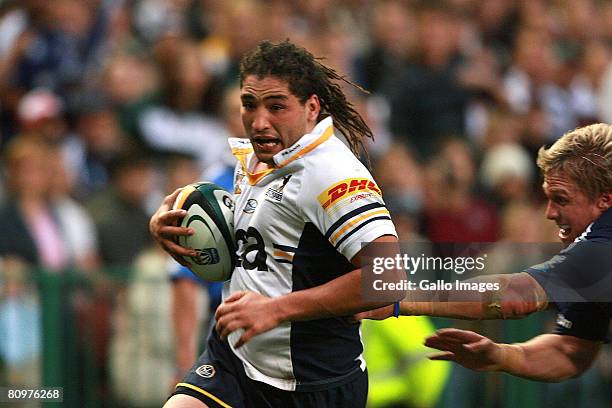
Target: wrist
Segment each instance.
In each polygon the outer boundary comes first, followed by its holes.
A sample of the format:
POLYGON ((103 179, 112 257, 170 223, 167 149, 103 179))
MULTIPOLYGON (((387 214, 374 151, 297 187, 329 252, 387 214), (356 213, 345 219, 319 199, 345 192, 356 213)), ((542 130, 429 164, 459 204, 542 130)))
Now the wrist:
POLYGON ((505 344, 496 344, 497 348, 496 352, 494 354, 494 370, 512 374, 521 372, 521 367, 524 360, 524 350, 519 344, 505 344))

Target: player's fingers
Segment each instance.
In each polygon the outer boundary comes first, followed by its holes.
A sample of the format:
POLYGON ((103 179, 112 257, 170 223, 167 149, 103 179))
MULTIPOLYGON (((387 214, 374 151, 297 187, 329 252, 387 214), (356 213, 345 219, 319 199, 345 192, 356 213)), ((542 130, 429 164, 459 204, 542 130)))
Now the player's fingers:
POLYGON ((465 344, 462 346, 467 350, 475 352, 482 351, 486 349, 489 345, 490 344, 489 339, 485 338, 483 338, 477 342, 465 344))
POLYGON ((183 188, 182 187, 175 190, 170 194, 164 197, 160 209, 164 207, 168 209, 172 208, 172 207, 178 196, 183 188))
POLYGON ((219 335, 223 339, 227 338, 227 336, 237 330, 242 329, 246 329, 248 325, 241 321, 237 319, 232 319, 231 317, 227 317, 224 322, 218 331, 219 335))
POLYGON ((450 343, 439 338, 427 338, 424 344, 428 347, 438 349, 438 350, 449 351, 457 350, 459 346, 460 345, 456 344, 450 343))
POLYGON ((191 248, 184 247, 177 244, 171 240, 167 239, 164 239, 159 242, 164 250, 174 256, 182 256, 193 257, 197 256, 196 251, 191 248))
POLYGON ((167 225, 175 224, 179 220, 183 219, 187 215, 187 211, 181 209, 172 210, 164 211, 159 214, 157 218, 160 223, 167 225))
POLYGON ((182 257, 171 254, 170 254, 173 259, 178 263, 183 266, 190 268, 191 266, 191 264, 182 257))
POLYGON ((446 352, 432 353, 427 355, 427 358, 431 360, 446 361, 453 361, 454 359, 455 354, 451 352, 445 351, 446 352))
POLYGON ((454 340, 462 342, 471 342, 479 340, 483 337, 475 332, 451 328, 446 328, 444 329, 439 329, 436 333, 442 338, 448 339, 450 341, 454 340))
POLYGON ((240 291, 234 293, 227 298, 224 303, 227 303, 234 302, 244 297, 247 293, 246 291, 240 291))
POLYGON ((456 338, 455 338, 451 335, 449 336, 441 334, 436 333, 436 334, 430 336, 426 338, 426 341, 430 339, 437 341, 441 341, 450 344, 454 344, 456 345, 461 344, 466 342, 456 338))
POLYGON ((242 346, 250 340, 253 336, 257 334, 252 329, 244 332, 244 333, 235 344, 233 348, 238 348, 242 346))
POLYGON ((160 236, 164 237, 171 238, 178 236, 190 236, 194 234, 194 230, 191 228, 171 226, 164 226, 160 227, 158 231, 160 236))

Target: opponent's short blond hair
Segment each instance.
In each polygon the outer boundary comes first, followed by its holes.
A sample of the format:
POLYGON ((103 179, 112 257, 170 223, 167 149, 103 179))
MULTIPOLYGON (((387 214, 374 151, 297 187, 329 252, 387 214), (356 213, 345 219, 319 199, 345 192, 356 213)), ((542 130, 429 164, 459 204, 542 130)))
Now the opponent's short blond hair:
POLYGON ((579 128, 567 133, 558 140, 548 149, 541 147, 538 153, 537 164, 545 176, 555 172, 561 172, 572 179, 581 191, 592 199, 596 199, 602 194, 612 191, 612 125, 599 123, 579 128))

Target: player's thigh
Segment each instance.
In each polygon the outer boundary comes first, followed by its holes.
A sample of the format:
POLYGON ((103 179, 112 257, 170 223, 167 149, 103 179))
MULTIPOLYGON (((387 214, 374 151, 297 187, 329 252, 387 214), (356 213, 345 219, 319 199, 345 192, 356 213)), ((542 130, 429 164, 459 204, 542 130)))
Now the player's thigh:
POLYGON ((362 372, 349 382, 323 390, 303 392, 299 391, 289 391, 281 390, 260 382, 251 381, 257 390, 255 393, 250 388, 247 392, 248 398, 254 402, 254 406, 264 408, 274 408, 278 407, 289 408, 342 408, 346 407, 355 408, 364 408, 366 405, 368 389, 368 383, 367 372, 362 372))
MULTIPOLYGON (((226 342, 222 342, 215 331, 213 330, 208 338, 206 351, 201 355, 182 381, 177 384, 175 392, 168 402, 177 403, 194 403, 185 407, 200 407, 207 406, 211 408, 242 408, 248 405, 245 395, 245 387, 244 380, 246 376, 241 362, 232 352, 226 342), (174 398, 179 395, 190 398, 174 398), (202 403, 198 405, 194 399, 202 403)), ((175 408, 175 404, 168 407, 175 408)))
POLYGON ((175 394, 166 402, 163 408, 211 408, 203 402, 198 399, 188 395, 182 394, 175 394))

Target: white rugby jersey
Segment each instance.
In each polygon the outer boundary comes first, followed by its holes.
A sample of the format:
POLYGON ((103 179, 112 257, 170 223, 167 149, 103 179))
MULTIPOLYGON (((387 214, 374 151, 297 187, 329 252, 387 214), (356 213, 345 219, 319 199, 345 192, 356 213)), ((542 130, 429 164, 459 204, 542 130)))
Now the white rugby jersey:
MULTIPOLYGON (((349 262, 365 243, 385 235, 397 235, 379 190, 370 173, 333 133, 332 118, 326 118, 317 124, 311 133, 305 135, 293 145, 274 156, 275 168, 255 174, 249 173, 256 162, 250 142, 246 139, 229 139, 233 154, 238 158, 235 188, 235 217, 238 263, 231 280, 224 285, 224 298, 236 291, 248 290, 272 297, 321 285, 356 268, 349 262)), ((287 322, 272 330, 255 337, 234 352, 242 361, 248 377, 285 390, 314 390, 328 387, 366 368, 361 355, 363 349, 358 324, 350 323, 344 318, 328 318, 313 321, 287 322)), ((242 333, 241 329, 228 336, 231 347, 242 333)))

